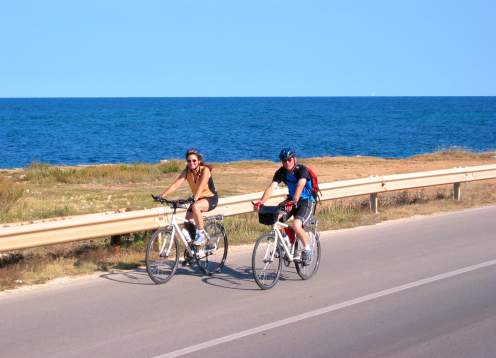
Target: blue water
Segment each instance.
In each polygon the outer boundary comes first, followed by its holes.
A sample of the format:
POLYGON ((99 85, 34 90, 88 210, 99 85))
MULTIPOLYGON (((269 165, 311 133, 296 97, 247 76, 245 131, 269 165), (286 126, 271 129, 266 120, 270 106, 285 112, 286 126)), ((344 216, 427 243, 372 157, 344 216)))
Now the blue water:
POLYGON ((34 161, 56 164, 71 164, 157 162, 162 159, 182 158, 185 148, 193 146, 203 151, 208 161, 223 162, 250 159, 276 159, 281 146, 293 146, 302 157, 345 155, 349 156, 362 155, 386 157, 404 157, 449 148, 454 146, 476 151, 496 150, 496 97, 309 97, 271 98, 168 98, 0 99, 0 168, 23 167, 34 161))

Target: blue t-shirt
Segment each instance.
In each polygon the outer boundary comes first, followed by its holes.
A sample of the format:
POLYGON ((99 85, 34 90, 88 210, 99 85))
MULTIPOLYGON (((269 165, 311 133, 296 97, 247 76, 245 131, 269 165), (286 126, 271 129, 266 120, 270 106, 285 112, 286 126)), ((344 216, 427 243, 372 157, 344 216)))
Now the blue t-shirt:
POLYGON ((300 196, 300 200, 308 200, 315 201, 312 191, 312 182, 311 177, 307 169, 304 165, 297 164, 293 171, 289 172, 284 167, 280 167, 274 174, 273 181, 279 183, 283 182, 287 185, 290 198, 293 199, 299 179, 304 178, 306 179, 306 183, 304 188, 300 196))

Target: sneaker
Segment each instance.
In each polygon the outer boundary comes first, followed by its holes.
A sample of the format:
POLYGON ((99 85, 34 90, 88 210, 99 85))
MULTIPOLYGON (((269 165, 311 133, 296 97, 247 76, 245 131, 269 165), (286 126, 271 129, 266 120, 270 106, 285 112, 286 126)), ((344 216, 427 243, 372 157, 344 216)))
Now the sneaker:
POLYGON ((301 253, 301 259, 303 266, 307 266, 311 263, 312 259, 312 250, 310 249, 303 249, 301 253))
POLYGON ((197 246, 205 244, 206 240, 203 231, 197 230, 196 234, 195 239, 193 242, 193 245, 197 245, 197 246))

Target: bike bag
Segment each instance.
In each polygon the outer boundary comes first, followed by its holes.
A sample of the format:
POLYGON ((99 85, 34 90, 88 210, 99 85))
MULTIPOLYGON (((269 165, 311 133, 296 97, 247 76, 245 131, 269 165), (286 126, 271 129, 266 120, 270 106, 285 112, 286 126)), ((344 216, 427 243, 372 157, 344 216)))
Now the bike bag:
POLYGON ((259 218, 259 223, 266 225, 272 225, 276 223, 278 219, 280 208, 277 206, 266 206, 262 205, 259 210, 258 214, 259 218))

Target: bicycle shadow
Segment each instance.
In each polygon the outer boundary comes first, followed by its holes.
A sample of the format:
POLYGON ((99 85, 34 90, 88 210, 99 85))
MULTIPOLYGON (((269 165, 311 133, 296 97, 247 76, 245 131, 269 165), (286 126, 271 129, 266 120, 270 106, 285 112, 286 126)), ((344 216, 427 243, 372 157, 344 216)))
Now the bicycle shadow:
MULTIPOLYGON (((101 278, 116 282, 121 283, 136 285, 156 285, 150 278, 145 268, 135 268, 137 269, 122 271, 118 270, 114 270, 99 276, 101 278)), ((180 265, 176 271, 175 276, 180 275, 191 276, 195 276, 202 277, 203 275, 199 268, 195 267, 182 266, 180 265)))
MULTIPOLYGON (((210 276, 206 276, 202 278, 202 282, 206 284, 221 288, 233 290, 252 291, 256 291, 260 290, 253 278, 253 274, 251 266, 239 266, 235 268, 232 268, 228 266, 224 266, 221 272, 210 276)), ((289 267, 283 266, 279 280, 282 281, 295 281, 300 280, 294 276, 297 275, 295 267, 289 267)))
MULTIPOLYGON (((205 276, 197 265, 189 266, 183 266, 180 264, 176 271, 175 276, 193 276, 200 277, 202 282, 209 285, 225 289, 250 291, 259 289, 254 280, 251 266, 235 266, 237 267, 224 266, 222 271, 211 276, 205 276)), ((98 277, 115 282, 133 285, 138 285, 151 286, 156 285, 149 277, 145 268, 141 267, 130 270, 113 270, 98 277)), ((283 265, 279 281, 295 281, 300 280, 293 265, 288 267, 283 265)))
POLYGON ((251 267, 244 266, 234 269, 228 266, 224 266, 221 271, 221 272, 213 274, 212 276, 206 276, 202 278, 202 282, 209 285, 213 286, 227 289, 244 290, 256 290, 256 288, 252 286, 253 280, 252 272, 251 271, 251 267))

